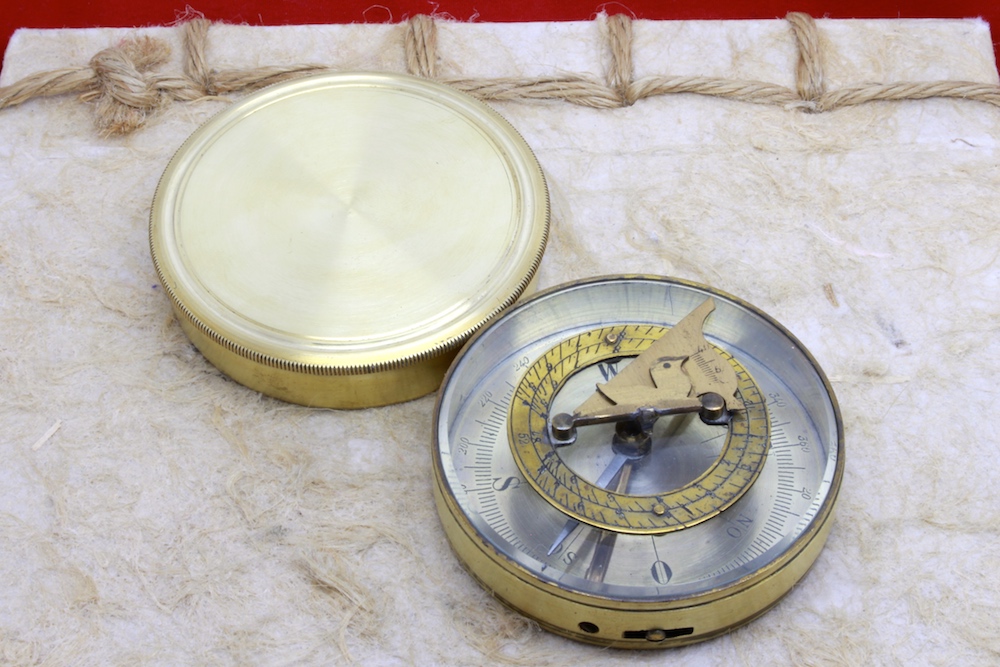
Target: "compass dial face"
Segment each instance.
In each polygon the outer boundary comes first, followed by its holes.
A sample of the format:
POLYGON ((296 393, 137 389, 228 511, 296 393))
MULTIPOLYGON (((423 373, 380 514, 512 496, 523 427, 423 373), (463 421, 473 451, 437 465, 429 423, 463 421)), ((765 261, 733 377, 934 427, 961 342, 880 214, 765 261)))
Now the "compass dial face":
POLYGON ((709 638, 747 621, 770 607, 805 573, 823 546, 842 474, 842 428, 837 405, 825 376, 808 353, 785 329, 749 304, 702 286, 656 277, 608 277, 549 290, 510 311, 474 338, 454 363, 439 396, 436 418, 435 474, 439 513, 456 553, 472 573, 504 601, 554 631, 581 640, 617 646, 666 646, 709 638), (718 306, 704 323, 704 337, 736 371, 745 408, 726 425, 706 424, 695 412, 658 418, 641 452, 618 446, 615 423, 581 426, 573 444, 556 447, 547 441, 544 425, 549 415, 572 411, 602 384, 625 369, 651 337, 674 326, 709 297, 718 306), (634 340, 615 351, 597 350, 573 357, 565 346, 605 338, 610 328, 634 340), (725 472, 741 472, 734 489, 710 481, 725 472), (676 505, 674 517, 684 517, 685 506, 700 517, 665 520, 676 505), (558 381, 540 379, 562 365, 558 381))

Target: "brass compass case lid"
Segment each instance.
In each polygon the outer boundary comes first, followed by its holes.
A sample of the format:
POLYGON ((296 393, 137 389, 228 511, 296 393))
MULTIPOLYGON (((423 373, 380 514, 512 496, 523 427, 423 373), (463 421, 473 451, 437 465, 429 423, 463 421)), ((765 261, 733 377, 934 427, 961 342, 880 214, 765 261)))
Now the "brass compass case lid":
POLYGON ((311 76, 270 87, 221 112, 196 131, 175 154, 161 178, 151 209, 150 242, 154 265, 184 330, 210 362, 241 383, 278 398, 307 405, 350 408, 389 404, 435 391, 455 351, 474 330, 516 300, 531 282, 547 240, 549 207, 545 179, 529 146, 505 120, 481 102, 443 85, 403 75, 356 73, 311 76))

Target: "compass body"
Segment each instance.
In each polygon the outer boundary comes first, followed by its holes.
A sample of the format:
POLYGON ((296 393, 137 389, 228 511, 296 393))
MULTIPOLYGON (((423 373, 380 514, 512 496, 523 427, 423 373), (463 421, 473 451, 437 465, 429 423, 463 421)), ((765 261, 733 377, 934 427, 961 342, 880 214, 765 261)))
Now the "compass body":
POLYGON ((505 603, 557 633, 590 643, 637 648, 674 646, 714 637, 753 619, 776 603, 807 571, 824 545, 843 471, 843 433, 838 407, 829 383, 813 358, 787 330, 753 306, 708 287, 659 277, 619 276, 583 281, 551 289, 509 311, 472 339, 453 364, 440 391, 435 416, 435 494, 442 522, 454 550, 471 574, 505 603), (635 418, 591 419, 595 399, 615 407, 603 394, 674 406, 629 436, 635 418), (698 352, 662 355, 652 364, 642 353, 700 308, 698 352), (731 411, 725 419, 709 419, 694 411, 707 394, 697 387, 718 372, 732 378, 731 411), (554 416, 572 414, 580 421, 568 443, 551 426, 554 416), (671 394, 664 399, 642 399, 657 392, 671 394))

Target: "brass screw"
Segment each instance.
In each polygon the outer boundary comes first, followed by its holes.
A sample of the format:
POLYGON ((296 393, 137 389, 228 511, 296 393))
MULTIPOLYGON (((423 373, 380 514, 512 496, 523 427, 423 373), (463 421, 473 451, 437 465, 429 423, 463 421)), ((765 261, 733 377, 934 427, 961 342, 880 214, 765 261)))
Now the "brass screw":
POLYGON ((652 507, 652 512, 658 516, 663 516, 666 512, 666 507, 662 504, 658 503, 652 507))
POLYGON ((619 334, 611 332, 606 335, 604 340, 606 344, 612 345, 616 343, 619 338, 619 334))

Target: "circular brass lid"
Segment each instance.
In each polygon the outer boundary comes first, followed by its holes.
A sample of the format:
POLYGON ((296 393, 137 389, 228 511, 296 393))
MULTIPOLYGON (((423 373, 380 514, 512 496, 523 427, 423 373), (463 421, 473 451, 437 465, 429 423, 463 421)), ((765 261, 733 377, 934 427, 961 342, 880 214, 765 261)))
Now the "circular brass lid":
POLYGON ((333 407, 359 407, 415 398, 412 376, 390 372, 431 362, 436 379, 416 396, 436 389, 446 364, 436 358, 451 354, 480 325, 516 300, 530 283, 544 250, 548 227, 548 196, 543 174, 531 150, 516 131, 488 106, 443 85, 404 75, 357 73, 311 76, 267 88, 220 113, 196 131, 175 154, 161 178, 151 209, 150 240, 154 265, 186 331, 207 357, 236 379, 263 392, 296 402, 333 407), (345 378, 364 375, 362 393, 345 378), (301 381, 310 386, 305 395, 293 385, 301 381))

